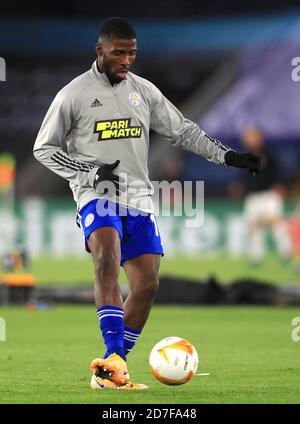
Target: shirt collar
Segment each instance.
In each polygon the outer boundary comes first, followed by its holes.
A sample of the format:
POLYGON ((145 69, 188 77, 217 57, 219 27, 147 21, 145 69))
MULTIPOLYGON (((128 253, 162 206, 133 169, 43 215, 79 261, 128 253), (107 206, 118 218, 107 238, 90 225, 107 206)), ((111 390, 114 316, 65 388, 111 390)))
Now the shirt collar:
MULTIPOLYGON (((112 87, 111 83, 106 73, 104 72, 99 72, 97 64, 97 58, 93 63, 91 68, 91 72, 94 77, 98 80, 112 87)), ((127 80, 124 80, 117 84, 117 85, 121 83, 127 80)), ((114 85, 116 85, 115 83, 114 85)))
POLYGON ((107 84, 111 86, 111 84, 108 77, 107 76, 105 72, 101 73, 102 72, 99 72, 97 65, 97 58, 93 63, 91 69, 91 71, 94 77, 98 80, 107 84))

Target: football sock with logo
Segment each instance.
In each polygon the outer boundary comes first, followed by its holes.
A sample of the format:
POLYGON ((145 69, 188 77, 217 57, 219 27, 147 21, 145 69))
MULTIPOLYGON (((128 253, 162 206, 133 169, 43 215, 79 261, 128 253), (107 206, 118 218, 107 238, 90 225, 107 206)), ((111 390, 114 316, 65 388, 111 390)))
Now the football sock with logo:
POLYGON ((124 346, 125 354, 127 355, 133 348, 134 347, 137 340, 141 333, 141 331, 135 330, 125 326, 124 329, 124 346))
POLYGON ((124 349, 124 312, 121 308, 114 306, 106 305, 97 309, 97 315, 100 322, 100 326, 102 334, 106 347, 106 352, 103 358, 106 358, 113 353, 116 353, 120 356, 126 361, 126 357, 124 349))

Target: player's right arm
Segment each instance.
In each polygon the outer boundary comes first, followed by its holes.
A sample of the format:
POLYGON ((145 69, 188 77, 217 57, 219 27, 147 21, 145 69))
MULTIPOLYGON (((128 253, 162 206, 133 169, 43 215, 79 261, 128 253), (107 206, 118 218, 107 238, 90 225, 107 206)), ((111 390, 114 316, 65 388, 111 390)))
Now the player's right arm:
POLYGON ((62 146, 65 146, 65 142, 68 135, 72 130, 75 120, 74 107, 73 100, 62 90, 56 96, 49 108, 44 119, 36 139, 33 150, 35 158, 52 171, 71 182, 82 187, 93 187, 96 174, 99 168, 93 165, 82 162, 71 158, 62 146))

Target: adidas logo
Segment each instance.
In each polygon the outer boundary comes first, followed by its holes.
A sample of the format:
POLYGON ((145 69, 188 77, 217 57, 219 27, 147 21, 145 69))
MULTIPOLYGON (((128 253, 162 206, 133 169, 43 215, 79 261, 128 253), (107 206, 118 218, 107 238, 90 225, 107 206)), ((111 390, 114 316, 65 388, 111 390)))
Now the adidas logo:
POLYGON ((102 104, 97 98, 92 102, 91 107, 102 106, 103 106, 103 102, 102 104))

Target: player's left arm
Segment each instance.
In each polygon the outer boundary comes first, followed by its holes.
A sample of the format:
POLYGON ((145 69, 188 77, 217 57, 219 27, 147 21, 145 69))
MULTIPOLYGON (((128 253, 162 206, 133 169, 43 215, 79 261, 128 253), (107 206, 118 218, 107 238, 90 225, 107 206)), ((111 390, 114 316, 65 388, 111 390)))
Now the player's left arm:
POLYGON ((173 146, 179 146, 194 153, 204 157, 208 160, 220 164, 242 168, 247 168, 253 173, 259 172, 260 164, 260 159, 256 156, 250 153, 237 153, 231 148, 223 144, 218 140, 211 137, 195 123, 185 118, 179 110, 152 84, 151 97, 152 102, 151 107, 151 118, 150 127, 156 132, 164 136, 171 141, 173 146))

